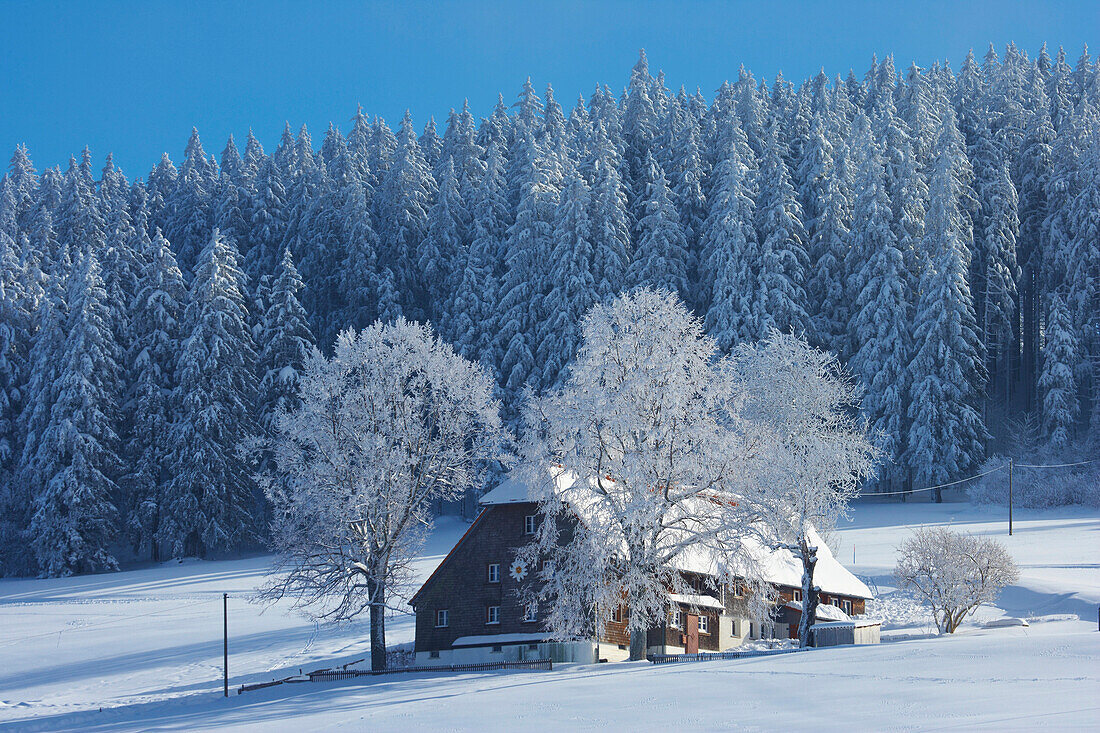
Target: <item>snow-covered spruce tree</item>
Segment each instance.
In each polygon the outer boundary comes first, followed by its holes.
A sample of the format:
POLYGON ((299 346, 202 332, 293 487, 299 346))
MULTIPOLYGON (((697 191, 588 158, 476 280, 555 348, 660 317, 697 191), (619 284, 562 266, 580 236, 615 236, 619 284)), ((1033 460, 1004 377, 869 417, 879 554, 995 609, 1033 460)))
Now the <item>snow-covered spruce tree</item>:
POLYGON ((852 372, 867 388, 862 409, 877 437, 887 466, 883 476, 888 486, 897 476, 896 463, 905 449, 904 427, 909 388, 909 365, 912 345, 909 331, 913 294, 908 287, 903 256, 890 225, 891 207, 885 189, 882 159, 877 146, 870 136, 868 122, 862 114, 856 124, 856 141, 865 146, 856 175, 850 251, 856 256, 852 263, 860 268, 850 277, 860 290, 854 293, 850 326, 850 342, 854 351, 849 363, 852 372))
POLYGON ((345 331, 339 337, 331 360, 314 351, 301 377, 300 404, 294 411, 279 410, 272 447, 278 471, 259 478, 274 509, 271 544, 279 559, 261 596, 271 602, 287 596, 316 619, 345 620, 369 609, 372 669, 386 668, 385 612, 412 589, 411 561, 418 555, 430 525, 430 507, 433 500, 455 498, 480 483, 480 465, 501 456, 505 439, 491 378, 484 368, 459 356, 427 327, 400 319, 391 325, 375 324, 361 332, 345 331))
POLYGON ((729 146, 726 153, 719 161, 711 177, 715 182, 710 194, 710 210, 705 223, 701 239, 700 289, 702 293, 700 300, 708 304, 705 321, 707 330, 724 353, 740 342, 751 337, 749 330, 749 302, 753 291, 757 243, 754 219, 755 206, 752 199, 749 172, 736 146, 729 146))
POLYGON ((26 562, 21 550, 28 500, 24 487, 15 480, 15 472, 18 467, 17 459, 22 446, 23 438, 19 423, 23 384, 27 380, 28 354, 32 321, 22 283, 27 275, 17 256, 14 243, 8 233, 0 230, 0 576, 14 574, 25 569, 26 562))
POLYGON ((497 352, 501 355, 499 378, 504 394, 504 420, 512 427, 518 420, 518 405, 520 397, 528 386, 537 390, 542 377, 534 361, 538 325, 542 312, 542 298, 548 290, 549 280, 548 265, 554 242, 553 225, 559 197, 557 174, 553 159, 536 144, 527 148, 534 157, 529 166, 529 178, 523 183, 523 191, 513 224, 508 230, 500 292, 498 330, 495 336, 497 352))
POLYGON ((754 515, 753 530, 767 546, 789 550, 803 564, 802 587, 803 609, 799 629, 800 646, 807 647, 816 614, 819 590, 813 578, 822 535, 831 531, 872 470, 878 455, 869 438, 865 421, 855 416, 862 390, 852 382, 834 355, 814 349, 800 338, 773 330, 766 340, 755 344, 743 343, 735 353, 733 362, 739 393, 745 397, 740 416, 755 438, 756 450, 750 451, 748 475, 753 477, 739 491, 754 515))
POLYGON ((184 322, 185 337, 176 364, 177 384, 174 402, 172 473, 161 508, 158 541, 175 557, 233 550, 255 543, 258 535, 258 503, 245 461, 237 449, 255 431, 256 352, 246 321, 244 274, 238 267, 236 250, 215 230, 196 262, 184 322))
POLYGON ((452 280, 456 262, 465 250, 465 222, 468 215, 461 194, 453 161, 449 159, 440 165, 441 176, 438 182, 439 188, 434 202, 428 212, 428 223, 426 235, 415 250, 418 278, 426 293, 425 314, 432 322, 439 324, 445 313, 445 306, 451 295, 450 289, 455 285, 452 280))
POLYGON ((158 229, 142 256, 137 291, 130 308, 135 329, 135 340, 130 350, 131 378, 126 406, 133 419, 131 441, 127 456, 130 462, 125 482, 128 493, 127 530, 136 553, 157 560, 160 555, 157 539, 165 487, 171 475, 173 404, 172 396, 176 386, 176 362, 182 340, 183 319, 187 296, 186 285, 169 244, 158 229))
POLYGON ((248 206, 251 225, 244 258, 245 268, 251 282, 258 283, 263 276, 274 272, 287 226, 288 211, 287 206, 287 194, 281 174, 271 157, 263 157, 256 175, 251 201, 248 206))
POLYGON ((413 315, 424 313, 426 293, 412 265, 415 260, 415 254, 426 236, 429 224, 428 211, 436 186, 430 168, 413 132, 411 114, 406 110, 399 130, 397 147, 387 168, 381 188, 377 189, 376 203, 379 211, 376 231, 380 240, 381 267, 390 271, 396 292, 400 295, 400 304, 404 312, 413 315))
POLYGON ((601 122, 596 127, 592 168, 592 216, 593 270, 599 300, 606 301, 625 289, 627 272, 631 258, 631 223, 623 181, 619 171, 617 154, 612 140, 601 122))
POLYGON ((175 182, 174 188, 165 201, 167 216, 164 228, 166 237, 176 247, 177 257, 184 271, 188 271, 195 264, 197 255, 208 240, 212 224, 210 198, 216 179, 215 165, 207 158, 196 129, 192 128, 191 134, 185 150, 185 158, 175 182))
POLYGON ((634 257, 627 274, 627 281, 634 287, 641 286, 668 290, 685 298, 689 293, 687 244, 664 172, 651 153, 645 158, 644 177, 637 198, 637 219, 634 257))
POLYGON ((452 342, 459 353, 473 361, 479 361, 491 370, 499 363, 500 354, 494 349, 494 342, 500 271, 510 214, 507 204, 504 162, 499 145, 494 142, 489 145, 487 161, 480 186, 473 191, 471 231, 472 239, 464 262, 460 263, 460 276, 448 310, 447 333, 451 334, 452 342))
POLYGON ((772 328, 804 335, 810 329, 810 322, 805 310, 806 300, 804 287, 807 266, 806 235, 801 220, 802 212, 784 160, 776 126, 771 125, 757 175, 756 223, 760 257, 750 311, 751 316, 750 331, 756 339, 764 338, 772 328))
POLYGON ((1078 340, 1064 299, 1057 291, 1050 300, 1046 321, 1045 342, 1042 351, 1042 369, 1038 384, 1042 400, 1042 425, 1044 435, 1052 448, 1062 451, 1075 435, 1079 410, 1075 372, 1079 362, 1078 340))
MULTIPOLYGON (((915 313, 914 342, 915 352, 910 366, 911 382, 909 416, 911 423, 907 439, 906 462, 917 485, 935 485, 954 480, 981 461, 986 432, 976 405, 986 378, 980 341, 967 275, 969 259, 968 229, 960 205, 960 181, 956 173, 956 148, 950 139, 957 134, 949 115, 942 126, 930 183, 930 200, 923 245, 931 263, 921 277, 919 297, 915 313)), ((942 501, 941 491, 935 491, 935 501, 942 501)))
POLYGON ((120 394, 119 353, 112 336, 100 268, 93 252, 78 255, 66 292, 68 316, 54 387, 56 395, 38 449, 34 472, 40 483, 35 499, 30 533, 41 573, 51 577, 119 569, 113 548, 119 537, 119 512, 115 502, 120 464, 115 426, 120 394))
POLYGON ((595 278, 592 271, 593 249, 591 238, 592 229, 589 216, 590 204, 589 190, 582 177, 575 170, 566 179, 557 210, 554 227, 555 241, 551 258, 550 292, 545 296, 544 307, 545 317, 540 324, 536 359, 542 370, 542 384, 549 387, 557 384, 566 365, 576 352, 580 337, 579 328, 583 316, 598 299, 595 278))
POLYGON ((647 631, 665 623, 669 592, 690 593, 679 570, 687 556, 704 548, 720 558, 720 566, 755 579, 754 568, 742 545, 748 529, 745 503, 711 499, 732 495, 751 450, 732 415, 735 396, 728 362, 718 358, 715 341, 704 335, 701 322, 671 293, 640 289, 593 308, 583 322, 581 347, 564 385, 527 404, 520 469, 543 513, 535 542, 520 551, 532 559, 551 558, 553 571, 544 573, 543 597, 551 604, 546 626, 559 638, 590 638, 594 624, 605 625, 619 607, 625 607, 632 660, 645 657, 647 631))
POLYGON ((260 423, 266 433, 270 433, 274 427, 274 420, 280 409, 294 410, 298 404, 299 382, 306 361, 314 348, 314 340, 310 330, 306 313, 297 296, 305 287, 294 265, 290 251, 285 250, 275 279, 272 284, 262 322, 261 348, 258 364, 260 377, 258 407, 260 423))

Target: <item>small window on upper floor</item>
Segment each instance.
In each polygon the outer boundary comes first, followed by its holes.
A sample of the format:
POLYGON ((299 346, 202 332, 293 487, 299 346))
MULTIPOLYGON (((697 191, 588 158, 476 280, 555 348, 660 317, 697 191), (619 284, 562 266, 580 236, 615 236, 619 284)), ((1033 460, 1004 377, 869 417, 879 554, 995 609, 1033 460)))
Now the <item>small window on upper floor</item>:
POLYGON ((493 563, 488 565, 487 580, 490 583, 500 583, 500 563, 493 563))
POLYGON ((536 531, 536 515, 526 515, 524 518, 524 533, 527 535, 533 535, 536 531))
POLYGON ((840 601, 841 608, 846 614, 851 615, 853 610, 853 605, 851 600, 844 599, 840 601))
POLYGON ((486 616, 486 624, 492 625, 493 624, 500 624, 500 606, 488 606, 486 616))
POLYGON ((793 600, 796 601, 801 601, 802 599, 802 591, 797 589, 793 591, 793 600))
POLYGON ((622 623, 624 617, 623 606, 619 606, 614 609, 612 616, 612 621, 616 623, 622 623))
POLYGON ((537 602, 531 602, 525 606, 522 621, 528 623, 537 621, 538 607, 537 602))
POLYGON ((449 620, 449 610, 445 609, 437 610, 436 623, 436 628, 444 628, 448 626, 449 620))

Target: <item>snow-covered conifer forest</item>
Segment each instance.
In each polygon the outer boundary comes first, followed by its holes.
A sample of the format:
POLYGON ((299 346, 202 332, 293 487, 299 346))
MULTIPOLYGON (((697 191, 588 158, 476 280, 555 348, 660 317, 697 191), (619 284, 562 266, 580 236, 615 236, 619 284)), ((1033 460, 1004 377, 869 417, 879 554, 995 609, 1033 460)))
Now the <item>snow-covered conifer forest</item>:
POLYGON ((476 119, 467 105, 417 130, 409 113, 394 128, 360 109, 346 130, 331 124, 318 145, 307 129, 286 130, 270 154, 252 134, 212 155, 194 131, 179 162, 164 156, 132 182, 107 157, 100 167, 86 149, 66 167, 38 171, 24 146, 16 149, 0 186, 0 565, 3 573, 63 575, 114 569, 125 559, 224 554, 262 545, 271 514, 253 476, 265 460, 237 449, 271 430, 277 408, 297 401, 297 380, 314 346, 329 354, 341 329, 395 320, 428 321, 461 355, 480 361, 496 378, 504 421, 516 430, 524 397, 562 384, 579 343, 581 318, 593 304, 640 285, 669 289, 691 306, 724 352, 780 329, 834 352, 866 389, 862 407, 886 459, 867 491, 905 490, 972 476, 994 454, 1023 450, 1073 458, 1100 441, 1100 69, 1086 50, 1076 59, 1041 48, 1033 57, 1012 45, 951 67, 942 62, 897 69, 891 56, 873 60, 864 74, 763 80, 742 68, 716 91, 670 90, 642 53, 622 93, 602 83, 566 111, 552 93, 525 83, 511 105, 500 99, 487 117, 476 119))

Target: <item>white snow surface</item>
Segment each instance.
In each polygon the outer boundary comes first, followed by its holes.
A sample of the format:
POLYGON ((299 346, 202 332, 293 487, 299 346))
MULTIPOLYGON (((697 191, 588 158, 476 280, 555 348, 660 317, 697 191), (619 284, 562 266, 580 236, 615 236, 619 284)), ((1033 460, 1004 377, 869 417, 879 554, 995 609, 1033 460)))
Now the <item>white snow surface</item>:
MULTIPOLYGON (((237 686, 368 658, 367 622, 316 627, 283 604, 265 610, 245 600, 261 581, 271 558, 161 564, 117 573, 64 579, 0 580, 0 730, 254 730, 258 731, 437 730, 763 730, 810 725, 816 730, 1100 729, 1100 637, 1096 622, 1100 591, 1100 511, 1070 508, 1051 511, 1017 510, 1014 536, 1008 538, 1004 511, 959 504, 860 505, 834 538, 836 551, 876 591, 867 615, 883 619, 883 644, 706 663, 652 666, 646 662, 556 666, 552 672, 429 673, 360 678, 343 682, 286 684, 237 696, 237 686), (1020 565, 1021 579, 951 636, 937 637, 927 610, 892 585, 895 549, 912 525, 943 522, 963 531, 995 536, 1006 544, 1020 565), (222 592, 229 592, 230 698, 221 697, 222 592), (1031 625, 983 628, 988 621, 1023 618, 1031 625)), ((422 578, 429 574, 467 527, 461 520, 443 519, 416 568, 422 578)), ((413 641, 410 616, 395 616, 388 621, 389 641, 395 645, 413 641)))

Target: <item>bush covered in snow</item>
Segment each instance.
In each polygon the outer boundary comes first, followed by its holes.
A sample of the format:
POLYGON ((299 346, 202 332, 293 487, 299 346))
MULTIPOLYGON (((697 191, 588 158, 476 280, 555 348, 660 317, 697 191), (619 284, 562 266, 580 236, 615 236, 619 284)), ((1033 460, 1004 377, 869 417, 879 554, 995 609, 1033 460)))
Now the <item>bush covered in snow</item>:
POLYGON ((990 538, 968 535, 938 527, 919 527, 899 548, 899 558, 894 573, 900 588, 911 591, 929 605, 941 633, 953 633, 964 619, 982 604, 992 602, 1000 589, 1018 580, 1019 575, 1014 560, 1002 544, 990 538))

